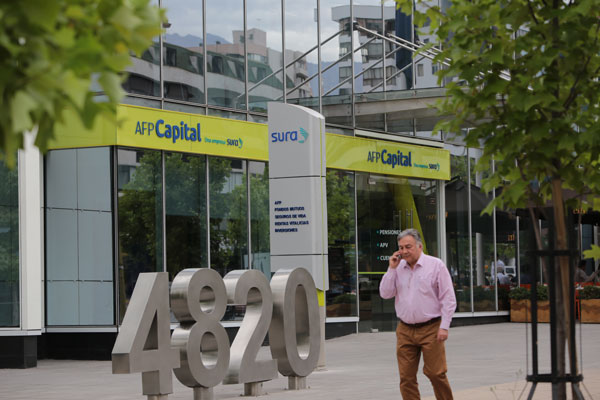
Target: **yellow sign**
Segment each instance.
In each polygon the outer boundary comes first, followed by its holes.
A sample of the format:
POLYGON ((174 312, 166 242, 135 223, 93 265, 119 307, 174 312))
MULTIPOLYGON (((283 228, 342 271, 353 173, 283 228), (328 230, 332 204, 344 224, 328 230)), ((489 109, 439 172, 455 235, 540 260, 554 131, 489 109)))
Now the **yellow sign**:
POLYGON ((255 123, 183 113, 157 110, 137 107, 123 106, 118 109, 117 145, 121 146, 140 147, 190 153, 203 154, 260 160, 268 160, 267 132, 264 125, 255 123))
MULTIPOLYGON (((268 125, 235 120, 126 105, 119 105, 115 116, 100 116, 91 130, 83 127, 74 116, 68 115, 58 129, 56 137, 50 142, 49 149, 101 146, 124 146, 257 160, 268 161, 269 138, 268 125)), ((327 168, 331 168, 419 178, 450 180, 450 153, 446 150, 386 141, 331 134, 326 135, 327 168)))
POLYGON ((407 144, 339 135, 328 134, 326 143, 327 155, 327 167, 331 168, 420 178, 450 180, 450 155, 447 150, 407 144))

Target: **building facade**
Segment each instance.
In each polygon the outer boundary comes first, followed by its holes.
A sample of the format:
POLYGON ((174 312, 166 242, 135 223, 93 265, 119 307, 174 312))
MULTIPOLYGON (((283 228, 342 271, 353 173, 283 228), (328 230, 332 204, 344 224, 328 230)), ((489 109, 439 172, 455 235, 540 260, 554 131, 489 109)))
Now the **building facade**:
MULTIPOLYGON (((139 272, 167 271, 171 279, 184 268, 214 268, 222 275, 234 269, 257 268, 270 277, 269 235, 267 102, 277 101, 309 107, 325 115, 327 134, 327 165, 329 288, 325 293, 328 335, 395 328, 394 302, 380 299, 377 288, 396 244, 395 237, 400 230, 412 227, 422 231, 427 253, 444 259, 453 279, 458 302, 455 320, 507 318, 509 289, 495 280, 496 265, 504 265, 516 284, 526 281, 533 267, 526 259, 531 221, 512 212, 496 210, 492 215, 480 215, 494 193, 485 193, 480 186, 486 172, 476 172, 474 167, 483 151, 461 144, 460 133, 432 132, 437 117, 427 106, 445 94, 434 75, 438 66, 417 57, 407 65, 398 65, 395 45, 354 29, 354 23, 381 34, 397 31, 399 22, 393 1, 367 0, 231 0, 161 0, 159 5, 167 9, 165 32, 141 57, 133 57, 124 86, 127 94, 117 113, 119 121, 100 121, 92 134, 68 122, 45 156, 28 144, 19 154, 17 169, 0 168, 5 189, 0 192, 0 355, 0 366, 33 366, 38 357, 107 358, 139 272), (388 154, 409 155, 412 169, 380 163, 384 149, 388 154)), ((581 224, 582 250, 598 242, 598 228, 592 224, 581 224)), ((231 308, 223 323, 232 329, 239 325, 239 315, 231 308)))

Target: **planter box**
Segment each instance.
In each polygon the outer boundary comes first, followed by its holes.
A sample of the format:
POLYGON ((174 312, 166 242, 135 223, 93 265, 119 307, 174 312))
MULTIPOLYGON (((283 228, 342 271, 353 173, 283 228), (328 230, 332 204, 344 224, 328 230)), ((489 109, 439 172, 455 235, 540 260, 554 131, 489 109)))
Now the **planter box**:
POLYGON ((581 323, 600 323, 600 299, 590 299, 586 300, 581 300, 581 323))
MULTIPOLYGON (((531 322, 531 309, 529 300, 518 300, 510 299, 510 322, 531 322)), ((550 322, 550 310, 549 301, 538 301, 538 322, 550 322)))

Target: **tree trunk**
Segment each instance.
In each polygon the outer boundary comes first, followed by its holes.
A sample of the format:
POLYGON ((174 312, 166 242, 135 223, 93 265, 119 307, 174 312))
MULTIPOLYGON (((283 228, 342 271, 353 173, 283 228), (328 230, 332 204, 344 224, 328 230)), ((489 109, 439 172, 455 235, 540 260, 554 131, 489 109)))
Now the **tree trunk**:
MULTIPOLYGON (((565 376, 566 367, 565 350, 565 345, 569 343, 569 350, 576 347, 574 344, 575 338, 571 336, 570 325, 570 311, 569 260, 569 256, 559 256, 555 265, 555 274, 557 329, 556 335, 557 341, 557 348, 555 349, 557 356, 559 376, 565 376)), ((554 216, 555 236, 556 250, 567 250, 568 246, 566 222, 565 217, 562 187, 562 181, 558 178, 553 178, 552 185, 552 195, 554 216)), ((560 383, 558 393, 559 399, 566 399, 566 383, 560 383)), ((575 372, 577 375, 577 360, 575 362, 575 372)), ((576 353, 572 357, 576 360, 576 353)))

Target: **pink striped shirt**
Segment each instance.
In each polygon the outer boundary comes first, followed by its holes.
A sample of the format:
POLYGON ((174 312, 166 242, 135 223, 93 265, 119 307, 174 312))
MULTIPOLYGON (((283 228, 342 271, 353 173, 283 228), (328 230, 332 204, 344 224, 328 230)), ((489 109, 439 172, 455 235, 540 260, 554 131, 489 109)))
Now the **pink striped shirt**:
POLYGON ((411 324, 425 322, 433 318, 442 316, 440 328, 448 330, 456 307, 456 300, 450 275, 443 261, 435 257, 422 254, 412 270, 406 260, 402 260, 396 269, 389 268, 382 278, 379 289, 381 297, 385 299, 395 298, 395 307, 398 318, 407 323, 411 324))

